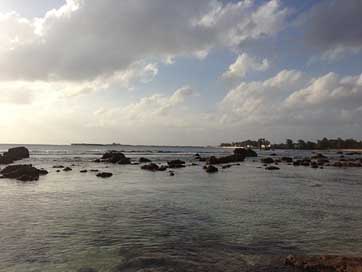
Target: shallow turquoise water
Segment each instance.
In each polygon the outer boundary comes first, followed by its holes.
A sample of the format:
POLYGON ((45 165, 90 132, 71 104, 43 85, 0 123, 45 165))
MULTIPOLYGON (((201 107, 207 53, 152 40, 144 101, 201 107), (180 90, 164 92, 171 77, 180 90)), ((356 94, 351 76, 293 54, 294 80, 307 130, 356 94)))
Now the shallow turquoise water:
MULTIPOLYGON (((0 180, 0 271, 76 271, 82 267, 92 267, 100 271, 113 271, 118 264, 129 262, 118 271, 135 271, 145 266, 153 268, 164 265, 184 267, 184 270, 206 271, 211 268, 215 271, 239 271, 243 265, 267 262, 267 256, 284 256, 290 254, 329 254, 362 255, 362 169, 323 169, 297 168, 283 164, 280 171, 269 172, 260 167, 260 163, 249 160, 241 164, 212 175, 206 174, 200 165, 177 170, 173 178, 165 172, 155 173, 141 171, 138 166, 107 165, 92 163, 92 159, 100 155, 96 152, 63 152, 40 152, 44 147, 33 152, 32 159, 25 161, 49 170, 50 174, 33 183, 23 183, 7 180, 0 180), (112 172, 115 176, 105 180, 97 178, 94 173, 80 174, 80 169, 97 169, 112 172), (74 164, 72 173, 56 173, 52 166, 58 164, 69 165, 74 164)), ((174 157, 191 160, 193 152, 230 152, 222 150, 183 150, 171 152, 145 152, 141 149, 127 154, 135 159, 142 155, 161 162, 174 157)))

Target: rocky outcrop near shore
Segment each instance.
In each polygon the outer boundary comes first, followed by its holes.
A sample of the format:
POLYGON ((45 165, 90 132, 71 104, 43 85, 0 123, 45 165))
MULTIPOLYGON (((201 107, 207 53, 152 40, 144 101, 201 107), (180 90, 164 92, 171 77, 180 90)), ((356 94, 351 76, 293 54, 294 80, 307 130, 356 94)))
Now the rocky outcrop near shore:
POLYGON ((34 181, 38 180, 40 176, 49 174, 46 170, 42 169, 38 169, 34 167, 31 165, 10 165, 12 166, 7 166, 7 167, 0 171, 1 177, 2 178, 15 179, 21 181, 27 182, 28 181, 34 181))
POLYGON ((362 257, 332 256, 288 256, 285 261, 285 264, 294 268, 298 269, 299 271, 318 272, 362 272, 362 257))
POLYGON ((226 164, 238 162, 242 162, 244 161, 246 157, 255 157, 257 156, 256 152, 250 149, 246 149, 238 148, 234 150, 233 155, 226 156, 217 158, 218 157, 212 156, 206 160, 207 164, 211 165, 220 164, 226 164))
POLYGON ((116 164, 123 164, 121 165, 131 164, 131 159, 126 157, 122 152, 118 151, 108 151, 99 159, 96 160, 96 162, 100 162, 116 164))
POLYGON ((185 166, 186 162, 178 159, 176 160, 168 161, 168 167, 171 168, 183 168, 187 166, 185 166))
POLYGON ((24 159, 29 158, 29 150, 25 147, 14 147, 16 148, 11 148, 6 152, 2 155, 0 155, 0 164, 6 165, 7 164, 11 164, 15 162, 16 161, 24 159))

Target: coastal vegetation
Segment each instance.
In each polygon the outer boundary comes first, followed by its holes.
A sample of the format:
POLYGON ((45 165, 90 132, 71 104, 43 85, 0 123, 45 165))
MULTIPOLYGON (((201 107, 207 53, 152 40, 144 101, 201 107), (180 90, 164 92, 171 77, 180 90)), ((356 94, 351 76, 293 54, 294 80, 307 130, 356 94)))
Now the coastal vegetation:
POLYGON ((268 140, 262 138, 257 140, 249 140, 237 142, 227 143, 223 143, 219 146, 224 147, 238 147, 249 148, 266 149, 264 148, 273 149, 285 149, 308 150, 318 150, 337 149, 362 149, 362 142, 354 139, 340 139, 342 138, 332 139, 325 138, 314 141, 306 141, 301 139, 295 142, 291 139, 286 139, 285 143, 273 144, 268 140))

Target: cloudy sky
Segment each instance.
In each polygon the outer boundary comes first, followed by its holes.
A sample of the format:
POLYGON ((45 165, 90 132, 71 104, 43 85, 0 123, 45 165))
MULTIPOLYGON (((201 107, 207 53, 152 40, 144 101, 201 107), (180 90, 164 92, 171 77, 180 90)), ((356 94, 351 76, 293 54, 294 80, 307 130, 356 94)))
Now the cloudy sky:
POLYGON ((58 144, 76 142, 185 145, 205 145, 250 138, 266 137, 277 142, 287 139, 315 139, 321 136, 362 138, 362 0, 196 0, 66 0, 0 0, 0 143, 51 143, 58 144))

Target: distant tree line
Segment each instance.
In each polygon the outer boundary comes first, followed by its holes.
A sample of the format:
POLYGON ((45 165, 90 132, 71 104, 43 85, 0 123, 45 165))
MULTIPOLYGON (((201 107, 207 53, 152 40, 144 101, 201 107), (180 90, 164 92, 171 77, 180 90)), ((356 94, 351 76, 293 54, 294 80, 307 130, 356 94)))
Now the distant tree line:
POLYGON ((346 139, 344 140, 340 138, 336 139, 330 139, 325 138, 318 140, 315 142, 310 141, 298 140, 297 142, 293 142, 293 140, 289 139, 287 139, 285 143, 277 144, 273 144, 272 147, 274 149, 295 149, 308 150, 319 149, 323 150, 328 149, 362 149, 362 141, 358 141, 354 139, 346 139))
POLYGON ((362 149, 362 141, 358 141, 354 139, 343 139, 339 138, 335 139, 329 139, 325 138, 315 141, 317 142, 300 140, 296 142, 288 138, 285 143, 276 144, 272 144, 266 139, 262 138, 257 140, 249 140, 238 142, 227 143, 223 143, 219 146, 224 147, 237 147, 267 149, 271 148, 272 149, 294 149, 307 150, 322 149, 320 150, 329 149, 362 149))
POLYGON ((252 148, 260 148, 258 149, 266 148, 266 149, 270 148, 271 142, 264 138, 261 138, 257 140, 249 140, 238 142, 227 143, 223 143, 219 146, 224 147, 235 147, 252 148))

